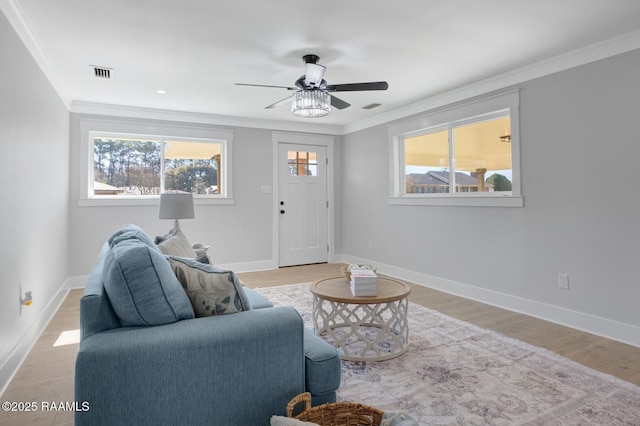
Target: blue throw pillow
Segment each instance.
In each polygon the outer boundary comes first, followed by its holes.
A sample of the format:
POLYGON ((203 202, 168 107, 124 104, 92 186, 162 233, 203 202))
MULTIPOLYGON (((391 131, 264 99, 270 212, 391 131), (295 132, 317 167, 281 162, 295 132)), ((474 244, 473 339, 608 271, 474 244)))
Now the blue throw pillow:
POLYGON ((194 312, 190 301, 163 254, 154 248, 137 239, 126 239, 113 246, 109 251, 105 259, 103 274, 105 290, 113 308, 122 326, 149 326, 166 324, 175 322, 179 320, 194 318, 194 312))

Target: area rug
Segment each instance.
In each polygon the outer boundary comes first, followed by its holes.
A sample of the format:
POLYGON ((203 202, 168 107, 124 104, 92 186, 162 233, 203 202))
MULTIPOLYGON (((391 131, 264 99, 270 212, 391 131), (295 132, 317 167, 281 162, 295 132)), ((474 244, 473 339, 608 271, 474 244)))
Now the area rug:
MULTIPOLYGON (((338 394, 339 401, 361 402, 388 411, 405 411, 418 420, 420 425, 572 425, 640 425, 640 387, 590 369, 551 352, 450 317, 410 302, 409 309, 410 347, 404 355, 387 361, 371 362, 342 361, 342 382, 338 394)), ((256 289, 276 305, 291 305, 300 312, 306 327, 312 328, 312 296, 309 291, 309 283, 256 289)))

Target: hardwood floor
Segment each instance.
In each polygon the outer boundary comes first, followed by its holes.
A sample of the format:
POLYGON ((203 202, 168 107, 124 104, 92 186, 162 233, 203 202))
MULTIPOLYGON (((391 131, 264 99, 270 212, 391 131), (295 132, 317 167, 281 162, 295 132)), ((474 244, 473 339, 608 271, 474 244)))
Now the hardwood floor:
MULTIPOLYGON (((469 300, 417 285, 412 284, 411 301, 454 317, 552 351, 594 369, 640 386, 640 348, 635 347, 524 315, 469 300)), ((1 397, 0 401, 35 402, 38 408, 37 412, 23 413, 0 411, 0 426, 25 425, 73 425, 73 413, 62 411, 43 411, 41 402, 72 402, 75 355, 78 349, 77 343, 53 346, 63 332, 79 329, 79 302, 83 290, 71 290, 62 305, 1 397)), ((248 287, 264 287, 314 281, 323 278, 340 275, 341 264, 320 264, 285 268, 277 270, 237 274, 248 287)))
MULTIPOLYGON (((412 289, 410 301, 438 311, 450 316, 534 345, 545 348, 586 366, 640 386, 640 348, 618 342, 539 319, 459 297, 411 283, 412 289)), ((283 268, 273 271, 264 271, 239 275, 244 282, 251 287, 269 286, 312 281, 334 275, 341 275, 340 268, 342 264, 320 264, 299 267, 283 268)))
POLYGON ((83 290, 75 289, 70 291, 60 308, 41 336, 1 397, 0 401, 19 402, 36 402, 37 412, 10 412, 0 411, 0 426, 28 425, 32 426, 49 425, 73 425, 73 412, 63 411, 42 411, 42 403, 53 402, 72 402, 74 398, 74 377, 75 359, 79 344, 75 343, 54 346, 63 331, 79 330, 79 303, 83 290))

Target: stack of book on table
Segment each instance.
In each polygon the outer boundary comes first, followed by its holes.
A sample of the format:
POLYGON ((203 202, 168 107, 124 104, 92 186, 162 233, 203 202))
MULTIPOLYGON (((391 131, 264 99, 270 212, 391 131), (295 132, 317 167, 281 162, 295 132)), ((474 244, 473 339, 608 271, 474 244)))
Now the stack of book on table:
POLYGON ((376 296, 378 291, 378 278, 374 271, 370 269, 359 269, 357 270, 351 270, 351 278, 350 285, 351 291, 354 296, 376 296))

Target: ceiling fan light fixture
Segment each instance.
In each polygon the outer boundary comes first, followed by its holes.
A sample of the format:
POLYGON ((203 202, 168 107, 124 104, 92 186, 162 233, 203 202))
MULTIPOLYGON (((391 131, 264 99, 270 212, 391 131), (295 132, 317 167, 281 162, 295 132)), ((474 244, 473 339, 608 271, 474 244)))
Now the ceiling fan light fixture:
MULTIPOLYGON (((295 80, 295 87, 258 84, 235 83, 236 85, 262 87, 268 87, 284 89, 291 91, 295 91, 293 95, 265 107, 268 110, 286 104, 291 98, 292 102, 291 112, 297 117, 310 118, 324 117, 331 112, 331 107, 342 110, 352 105, 335 96, 328 94, 336 92, 375 91, 388 90, 388 83, 384 81, 328 85, 323 76, 327 68, 316 63, 320 58, 316 55, 309 54, 302 57, 306 67, 306 74, 295 80)), ((380 105, 378 104, 371 104, 370 108, 380 105)))
POLYGON ((314 118, 323 117, 329 114, 331 110, 330 96, 328 93, 321 90, 302 90, 295 93, 292 98, 292 113, 296 116, 306 118, 314 118))
POLYGON ((321 85, 326 67, 318 64, 312 63, 307 63, 306 66, 305 84, 308 86, 318 87, 321 85))

